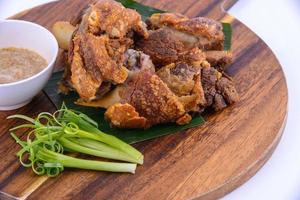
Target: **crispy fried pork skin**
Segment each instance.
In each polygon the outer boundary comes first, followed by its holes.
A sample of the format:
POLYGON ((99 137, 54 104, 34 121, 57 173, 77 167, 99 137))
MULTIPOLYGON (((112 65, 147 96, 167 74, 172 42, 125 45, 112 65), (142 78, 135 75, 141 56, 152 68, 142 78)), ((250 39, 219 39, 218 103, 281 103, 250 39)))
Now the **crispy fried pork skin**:
MULTIPOLYGON (((173 63, 178 60, 179 56, 179 54, 187 50, 182 41, 183 38, 178 38, 176 36, 180 34, 173 34, 176 33, 174 32, 179 33, 177 30, 166 27, 167 28, 164 28, 149 32, 150 34, 148 39, 142 40, 144 39, 140 40, 136 43, 137 48, 144 52, 145 54, 150 55, 151 58, 153 62, 156 66, 163 66, 168 64, 173 63)), ((183 37, 188 41, 192 40, 191 41, 191 43, 193 43, 194 37, 192 36, 183 37)))
MULTIPOLYGON (((220 23, 210 19, 199 17, 190 19, 180 14, 167 13, 153 14, 147 21, 149 32, 141 19, 141 16, 134 10, 124 8, 121 4, 111 0, 99 0, 86 10, 73 33, 68 52, 68 64, 65 69, 65 74, 59 89, 67 93, 69 88, 76 91, 81 98, 75 103, 85 106, 99 107, 106 108, 105 119, 114 127, 130 129, 145 129, 157 124, 174 123, 181 125, 189 123, 192 118, 190 114, 196 112, 203 112, 206 108, 210 107, 217 111, 221 110, 240 99, 231 78, 225 75, 226 66, 232 62, 232 56, 230 52, 223 51, 224 34, 220 23)), ((65 30, 63 26, 57 26, 58 35, 62 42, 72 32, 68 30, 61 34, 59 30, 65 30)), ((68 45, 64 42, 62 46, 66 49, 68 45)))
MULTIPOLYGON (((137 116, 143 117, 147 119, 145 126, 142 128, 147 128, 154 125, 163 123, 174 122, 178 121, 181 124, 187 123, 192 119, 188 117, 183 104, 179 101, 177 97, 157 75, 149 70, 143 70, 134 75, 130 81, 126 84, 125 88, 122 92, 121 97, 121 104, 128 104, 132 106, 139 115, 137 116)), ((119 124, 123 124, 120 120, 119 116, 107 113, 110 109, 109 107, 105 115, 107 120, 114 126, 122 128, 119 124), (113 123, 117 121, 119 123, 113 123)), ((131 125, 131 127, 127 126, 126 128, 140 128, 135 126, 131 125)), ((124 113, 127 111, 119 111, 119 113, 124 113)), ((124 109, 129 109, 128 108, 127 105, 124 109)), ((123 109, 121 105, 119 109, 123 109)), ((133 116, 137 117, 136 115, 133 116)))
POLYGON ((84 61, 80 54, 80 41, 81 43, 80 37, 76 36, 73 39, 74 46, 73 53, 72 61, 70 71, 71 69, 71 81, 73 86, 76 90, 82 99, 90 99, 94 97, 95 97, 96 93, 102 82, 102 80, 100 79, 95 79, 88 71, 84 66, 84 61))
POLYGON ((196 68, 185 63, 174 63, 164 67, 157 71, 157 74, 163 81, 178 98, 184 106, 187 112, 192 111, 199 111, 199 106, 205 104, 204 92, 200 81, 201 77, 201 67, 196 68))
POLYGON ((179 99, 183 104, 187 112, 192 111, 198 111, 200 105, 205 105, 206 99, 205 101, 204 93, 201 82, 201 71, 202 65, 207 64, 205 57, 205 53, 197 48, 195 48, 185 54, 182 54, 179 58, 180 61, 165 66, 160 69, 156 72, 159 77, 164 81, 171 90, 179 99))
POLYGON ((111 123, 113 125, 119 128, 133 129, 134 128, 145 128, 147 123, 147 119, 143 117, 140 117, 139 114, 133 106, 127 103, 123 104, 118 103, 109 107, 105 113, 105 119, 111 123))
POLYGON ((132 9, 128 9, 122 6, 122 4, 112 0, 98 0, 96 4, 92 5, 88 11, 87 15, 86 15, 88 23, 87 24, 89 32, 93 34, 97 35, 105 33, 111 38, 125 38, 130 31, 133 31, 143 36, 147 37, 148 31, 147 33, 146 25, 142 22, 141 17, 136 11, 132 9))
POLYGON ((160 78, 156 74, 152 73, 148 70, 144 70, 137 74, 128 84, 127 90, 124 93, 124 99, 121 100, 125 103, 126 102, 134 106, 141 116, 145 117, 149 122, 149 126, 152 125, 161 123, 174 122, 186 113, 185 112, 183 105, 179 102, 177 98, 174 94, 160 78))
POLYGON ((133 43, 133 34, 138 34, 143 37, 147 37, 148 33, 145 25, 141 20, 141 16, 134 10, 124 8, 121 4, 111 0, 100 0, 95 4, 90 6, 82 18, 81 22, 73 34, 73 38, 69 47, 69 63, 70 67, 65 69, 70 71, 64 74, 70 74, 64 77, 70 77, 72 86, 78 93, 82 100, 87 101, 98 99, 106 94, 103 92, 109 92, 107 85, 112 84, 119 84, 124 83, 128 75, 126 67, 123 66, 124 59, 124 55, 127 50, 133 43), (105 88, 101 87, 104 83, 105 88))
POLYGON ((149 37, 139 40, 136 44, 137 48, 150 56, 154 64, 160 66, 166 65, 174 62, 178 60, 180 55, 185 52, 197 47, 202 50, 223 50, 224 35, 222 31, 222 26, 219 22, 206 18, 199 17, 190 19, 180 14, 166 13, 161 14, 153 14, 148 21, 149 27, 153 30, 149 31, 149 37))
POLYGON ((130 81, 133 76, 143 70, 150 70, 150 72, 155 73, 155 68, 149 56, 139 51, 134 50, 132 49, 128 49, 125 54, 124 66, 127 68, 128 74, 129 75, 127 81, 123 84, 117 85, 115 88, 111 90, 112 85, 108 83, 110 82, 104 82, 101 86, 97 93, 97 96, 101 97, 101 98, 93 100, 94 101, 85 101, 84 99, 80 99, 75 103, 77 104, 85 106, 98 107, 106 108, 106 109, 112 105, 121 101, 121 97, 120 94, 121 92, 127 84, 128 81, 130 81))
POLYGON ((117 84, 122 83, 126 80, 127 76, 127 72, 126 67, 122 66, 123 62, 123 54, 124 54, 128 44, 119 42, 121 41, 114 41, 109 39, 107 35, 95 36, 89 33, 81 36, 82 42, 82 52, 85 63, 85 67, 93 77, 94 79, 98 80, 109 81, 117 84), (115 49, 113 45, 116 45, 115 49))
POLYGON ((147 21, 150 29, 148 38, 137 40, 136 47, 151 57, 155 66, 159 68, 157 72, 158 76, 162 79, 175 94, 184 106, 186 111, 202 111, 207 107, 212 107, 216 110, 220 110, 237 101, 238 97, 237 93, 231 80, 227 77, 223 76, 223 72, 228 64, 232 62, 232 56, 230 52, 222 51, 223 48, 224 36, 221 23, 215 21, 210 19, 199 17, 190 19, 180 14, 166 13, 161 13, 157 14, 153 14, 147 21))
POLYGON ((179 55, 179 60, 176 61, 179 62, 183 62, 187 64, 197 68, 202 67, 208 64, 209 64, 206 59, 206 53, 202 51, 198 48, 196 47, 187 52, 183 53, 179 55))
MULTIPOLYGON (((198 17, 190 19, 184 15, 173 13, 157 13, 152 15, 149 19, 148 23, 149 23, 151 27, 155 28, 159 28, 167 26, 175 29, 181 32, 189 34, 197 37, 198 41, 197 45, 201 44, 201 40, 207 39, 209 42, 208 46, 204 45, 202 46, 206 49, 210 49, 221 50, 223 49, 224 35, 222 31, 222 24, 214 20, 207 18, 202 17, 198 17)), ((206 40, 204 43, 205 45, 206 40)))
POLYGON ((174 63, 164 67, 157 71, 157 75, 164 81, 171 90, 175 94, 178 96, 182 96, 189 95, 194 87, 195 83, 195 76, 196 76, 201 73, 200 72, 200 68, 198 69, 188 65, 185 63, 180 63, 174 64, 174 63))
POLYGON ((186 114, 177 120, 176 123, 179 125, 183 125, 187 124, 191 121, 192 117, 188 114, 186 112, 186 114))
POLYGON ((224 71, 228 65, 232 63, 232 53, 227 51, 207 51, 205 52, 207 61, 211 64, 210 65, 220 71, 224 71))

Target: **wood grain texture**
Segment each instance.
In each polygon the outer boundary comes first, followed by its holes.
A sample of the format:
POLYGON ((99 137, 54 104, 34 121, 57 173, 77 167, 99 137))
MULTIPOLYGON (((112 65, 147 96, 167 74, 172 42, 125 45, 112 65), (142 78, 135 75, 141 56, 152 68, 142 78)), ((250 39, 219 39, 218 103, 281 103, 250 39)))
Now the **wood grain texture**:
MULTIPOLYGON (((18 113, 34 116, 40 111, 53 111, 54 107, 45 94, 41 92, 30 104, 19 110, 0 113, 0 153, 1 157, 0 168, 0 199, 118 199, 192 199, 197 197, 201 199, 216 199, 231 191, 252 177, 269 158, 280 139, 285 123, 287 112, 287 88, 285 78, 280 65, 272 52, 263 41, 244 25, 236 19, 228 17, 220 8, 232 5, 234 1, 223 2, 218 0, 165 0, 161 1, 145 0, 141 3, 161 9, 185 14, 191 17, 196 16, 207 16, 219 20, 223 18, 232 20, 233 31, 232 50, 235 57, 234 63, 230 66, 227 72, 233 76, 242 100, 221 112, 206 116, 207 123, 199 128, 195 128, 176 134, 140 143, 135 145, 145 156, 145 165, 138 167, 135 175, 87 171, 68 169, 58 177, 53 179, 35 176, 30 169, 23 169, 14 155, 18 147, 9 136, 8 129, 20 122, 5 120, 8 115, 18 113)), ((84 7, 91 1, 79 0, 62 0, 28 10, 14 17, 38 23, 49 29, 56 20, 70 20, 81 12, 84 7)), ((58 61, 57 67, 61 66, 58 61)))

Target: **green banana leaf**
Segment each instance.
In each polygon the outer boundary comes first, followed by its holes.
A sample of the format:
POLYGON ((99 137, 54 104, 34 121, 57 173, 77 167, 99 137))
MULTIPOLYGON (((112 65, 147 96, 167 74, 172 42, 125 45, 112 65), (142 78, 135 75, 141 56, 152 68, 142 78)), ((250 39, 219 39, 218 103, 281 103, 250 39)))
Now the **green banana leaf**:
POLYGON ((166 12, 155 8, 154 8, 147 6, 144 5, 132 0, 116 0, 121 3, 124 7, 134 9, 142 16, 142 18, 144 21, 153 14, 156 13, 161 13, 166 12))
MULTIPOLYGON (((86 114, 99 123, 99 129, 109 134, 115 135, 117 137, 130 144, 151 139, 159 137, 170 134, 177 133, 184 130, 194 127, 199 126, 205 122, 201 116, 194 116, 192 120, 189 124, 181 126, 174 123, 167 124, 157 125, 145 130, 123 130, 115 128, 111 128, 108 123, 104 119, 104 114, 105 110, 98 108, 85 107, 74 104, 74 101, 78 100, 78 95, 74 93, 67 95, 58 94, 58 83, 62 76, 63 72, 57 72, 53 74, 53 75, 44 90, 54 104, 59 109, 63 102, 65 102, 68 108, 80 111, 86 114)), ((165 12, 160 10, 143 5, 132 0, 117 0, 122 3, 125 7, 137 10, 141 15, 144 20, 150 16, 155 13, 160 13, 165 12)), ((231 44, 231 33, 232 35, 231 25, 223 22, 223 31, 225 35, 224 48, 226 50, 230 50, 231 44)))
POLYGON ((224 36, 225 36, 224 45, 224 50, 229 51, 231 48, 231 43, 232 33, 232 29, 231 24, 227 23, 222 23, 224 36))

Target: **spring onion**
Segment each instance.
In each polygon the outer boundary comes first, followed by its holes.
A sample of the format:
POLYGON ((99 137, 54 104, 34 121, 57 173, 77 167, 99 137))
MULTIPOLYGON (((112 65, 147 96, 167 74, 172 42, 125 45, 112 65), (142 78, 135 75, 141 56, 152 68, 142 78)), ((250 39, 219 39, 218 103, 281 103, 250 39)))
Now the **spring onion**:
POLYGON ((22 165, 26 167, 31 167, 34 172, 39 175, 46 174, 51 177, 56 176, 62 172, 65 167, 106 171, 115 172, 125 172, 134 173, 136 168, 137 164, 143 164, 143 155, 133 147, 117 138, 113 136, 104 133, 98 129, 98 124, 83 113, 69 109, 63 104, 62 108, 52 114, 47 112, 42 112, 35 119, 22 115, 11 115, 8 119, 18 118, 29 122, 10 129, 11 135, 22 148, 17 154, 22 165), (130 163, 89 160, 77 158, 64 154, 65 150, 90 155, 98 157, 128 162, 130 163), (26 140, 22 140, 16 136, 15 131, 22 128, 29 129, 26 140))

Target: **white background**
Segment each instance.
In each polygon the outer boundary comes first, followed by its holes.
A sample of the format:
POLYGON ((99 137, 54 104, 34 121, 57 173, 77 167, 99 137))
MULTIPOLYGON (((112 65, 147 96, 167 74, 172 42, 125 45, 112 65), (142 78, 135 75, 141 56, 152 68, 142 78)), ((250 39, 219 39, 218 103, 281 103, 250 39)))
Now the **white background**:
MULTIPOLYGON (((255 176, 242 186, 223 198, 225 200, 300 200, 300 136, 299 132, 300 120, 300 28, 300 0, 240 0, 228 11, 234 16, 239 19, 248 26, 262 38, 271 48, 281 63, 287 79, 289 94, 289 111, 287 124, 282 139, 270 160, 266 164, 255 176)), ((25 9, 44 3, 52 0, 0 0, 0 19, 3 19, 25 9)))

